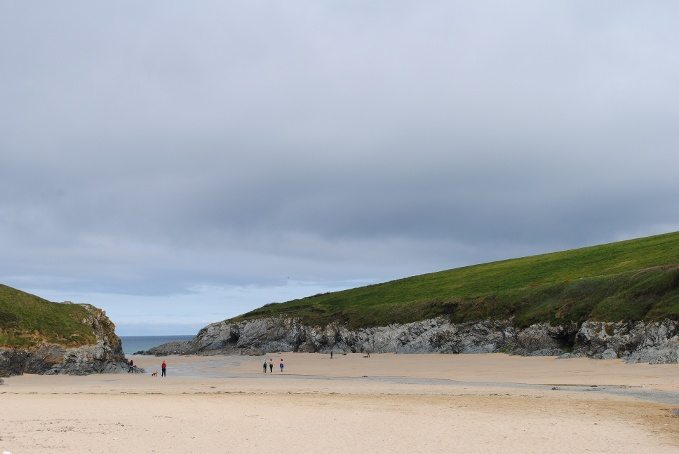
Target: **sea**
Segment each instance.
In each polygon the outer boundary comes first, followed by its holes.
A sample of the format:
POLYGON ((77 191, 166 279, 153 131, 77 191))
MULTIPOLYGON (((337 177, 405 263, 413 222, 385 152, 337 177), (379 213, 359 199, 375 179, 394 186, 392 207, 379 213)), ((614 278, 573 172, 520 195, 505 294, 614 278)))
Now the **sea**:
POLYGON ((172 341, 178 341, 189 340, 193 338, 193 335, 165 335, 163 336, 120 336, 122 343, 123 352, 127 355, 140 351, 145 351, 153 347, 172 341))

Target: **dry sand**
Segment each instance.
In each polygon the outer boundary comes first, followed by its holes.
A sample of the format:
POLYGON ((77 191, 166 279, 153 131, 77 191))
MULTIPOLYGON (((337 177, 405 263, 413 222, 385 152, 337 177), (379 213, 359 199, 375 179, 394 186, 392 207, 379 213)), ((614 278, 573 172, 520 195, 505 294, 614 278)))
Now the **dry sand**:
MULTIPOLYGON (((337 355, 331 361, 327 355, 285 353, 286 374, 262 374, 262 357, 168 357, 168 378, 126 374, 77 377, 28 375, 6 379, 0 390, 0 449, 16 454, 34 452, 375 452, 569 452, 652 453, 679 452, 679 419, 671 411, 679 407, 679 365, 627 365, 617 360, 601 361, 582 359, 528 358, 499 355, 372 355, 371 359, 356 355, 337 355)), ((160 357, 134 357, 136 363, 151 371, 159 369, 160 357)), ((280 356, 268 354, 276 365, 280 356)))

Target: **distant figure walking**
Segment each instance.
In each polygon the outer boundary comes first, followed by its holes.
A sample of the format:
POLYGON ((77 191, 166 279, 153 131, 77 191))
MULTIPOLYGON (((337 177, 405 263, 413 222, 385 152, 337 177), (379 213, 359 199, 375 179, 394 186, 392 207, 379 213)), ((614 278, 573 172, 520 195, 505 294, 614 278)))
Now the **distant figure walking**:
POLYGON ((273 370, 273 362, 272 358, 269 358, 269 367, 270 373, 274 373, 272 372, 273 370))
POLYGON ((265 373, 266 375, 267 369, 267 362, 265 357, 263 364, 263 373, 265 373))
POLYGON ((130 360, 128 364, 128 373, 133 373, 134 371, 134 365, 133 360, 130 360))
POLYGON ((164 377, 166 376, 166 371, 167 365, 165 361, 165 359, 162 363, 161 368, 162 371, 161 376, 164 377))
POLYGON ((331 349, 330 355, 330 359, 333 359, 333 352, 331 349))
POLYGON ((283 374, 284 368, 284 362, 282 358, 281 357, 279 365, 280 369, 280 373, 283 374))

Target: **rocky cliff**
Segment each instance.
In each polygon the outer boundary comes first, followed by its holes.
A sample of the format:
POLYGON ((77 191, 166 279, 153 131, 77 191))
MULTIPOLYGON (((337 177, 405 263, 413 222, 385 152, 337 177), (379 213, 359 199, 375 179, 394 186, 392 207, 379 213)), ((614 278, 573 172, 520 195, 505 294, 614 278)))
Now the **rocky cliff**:
POLYGON ((501 352, 523 355, 544 355, 585 356, 595 358, 622 358, 630 362, 676 363, 679 357, 679 323, 668 319, 657 322, 607 322, 587 321, 581 324, 553 325, 541 323, 522 328, 515 327, 511 320, 492 320, 455 324, 442 317, 417 322, 351 330, 339 324, 331 324, 324 327, 308 326, 293 318, 269 317, 237 322, 225 321, 212 324, 204 328, 191 341, 170 343, 150 349, 147 353, 160 355, 173 354, 217 354, 221 353, 254 354, 276 351, 318 352, 341 351, 349 352, 442 353, 482 353, 501 352))
POLYGON ((24 373, 47 374, 74 374, 79 375, 106 372, 119 372, 127 369, 125 359, 120 340, 114 332, 114 324, 109 320, 104 311, 90 305, 80 305, 86 309, 82 323, 91 328, 94 335, 95 343, 76 347, 69 347, 53 343, 44 343, 29 347, 0 347, 0 376, 18 375, 24 373))

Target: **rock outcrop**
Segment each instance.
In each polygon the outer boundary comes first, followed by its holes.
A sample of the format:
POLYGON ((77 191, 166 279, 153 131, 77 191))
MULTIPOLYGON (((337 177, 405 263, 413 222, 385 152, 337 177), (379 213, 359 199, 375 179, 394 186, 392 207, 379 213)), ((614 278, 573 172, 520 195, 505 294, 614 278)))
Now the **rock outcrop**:
POLYGON ((127 366, 120 339, 116 336, 113 323, 109 320, 104 311, 90 305, 83 305, 87 310, 88 316, 82 321, 92 328, 96 340, 95 344, 76 347, 67 347, 49 344, 30 348, 0 348, 0 376, 18 375, 24 373, 47 374, 66 374, 81 375, 94 373, 127 371, 127 366))
POLYGON ((679 323, 668 319, 658 322, 600 322, 588 321, 581 324, 559 325, 554 326, 546 323, 535 324, 524 328, 516 328, 511 320, 492 320, 455 324, 444 318, 437 318, 410 323, 350 330, 339 324, 317 327, 305 325, 295 318, 262 318, 237 322, 223 321, 204 327, 191 341, 169 343, 151 349, 146 353, 159 355, 176 354, 260 354, 273 351, 324 352, 332 351, 361 352, 430 353, 480 353, 503 352, 522 355, 543 355, 584 356, 601 359, 618 357, 630 362, 676 363, 679 358, 679 323))
POLYGON ((582 353, 588 356, 599 358, 621 357, 630 362, 644 362, 656 364, 663 363, 677 363, 679 356, 679 322, 667 319, 659 322, 620 322, 616 323, 598 322, 584 322, 576 336, 576 343, 583 346, 582 353))

